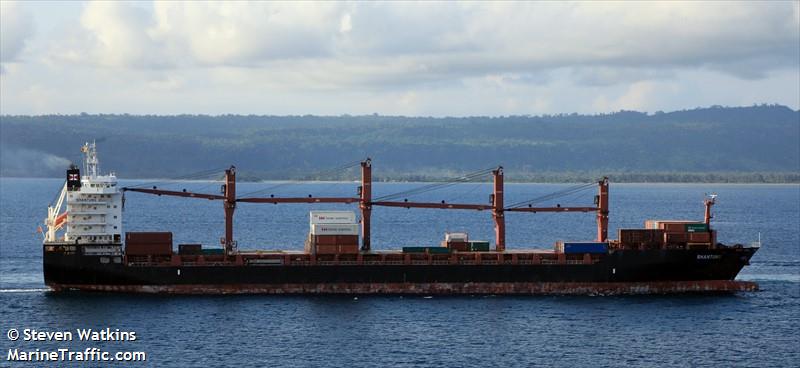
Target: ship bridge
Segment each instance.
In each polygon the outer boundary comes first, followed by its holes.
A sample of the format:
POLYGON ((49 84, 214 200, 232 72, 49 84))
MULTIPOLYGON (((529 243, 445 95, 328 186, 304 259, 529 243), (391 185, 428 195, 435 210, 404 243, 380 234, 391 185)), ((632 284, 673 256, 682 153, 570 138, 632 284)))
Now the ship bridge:
POLYGON ((73 165, 68 170, 65 184, 55 205, 48 207, 48 217, 45 222, 47 229, 45 243, 104 244, 121 244, 122 222, 122 195, 117 186, 117 177, 112 173, 101 175, 96 150, 96 143, 85 143, 81 150, 84 155, 83 164, 84 175, 80 176, 82 171, 73 165), (66 230, 61 237, 57 233, 61 228, 66 230), (60 212, 64 203, 66 204, 64 212, 60 212))

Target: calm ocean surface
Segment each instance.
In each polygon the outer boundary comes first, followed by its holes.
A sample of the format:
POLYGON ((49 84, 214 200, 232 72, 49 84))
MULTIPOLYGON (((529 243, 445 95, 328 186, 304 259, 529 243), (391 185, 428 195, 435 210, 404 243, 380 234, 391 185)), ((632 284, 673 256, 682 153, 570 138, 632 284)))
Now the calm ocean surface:
MULTIPOLYGON (((6 362, 9 349, 40 350, 99 348, 108 351, 145 351, 147 362, 112 363, 119 366, 429 366, 452 367, 521 366, 612 367, 695 366, 800 367, 800 185, 641 184, 611 184, 610 234, 615 237, 618 228, 642 227, 644 219, 702 219, 704 193, 719 193, 713 224, 722 243, 750 243, 761 233, 763 246, 738 279, 758 281, 763 291, 730 295, 578 297, 506 297, 502 296, 420 297, 379 296, 341 297, 297 296, 154 296, 99 294, 54 295, 44 289, 41 267, 41 235, 35 231, 46 215, 46 208, 61 186, 61 180, 0 178, 0 366, 40 366, 44 364, 6 362), (10 328, 58 331, 80 328, 110 328, 136 332, 136 342, 38 342, 10 341, 5 334, 10 328)), ((124 218, 125 231, 173 231, 176 243, 218 244, 223 228, 222 203, 205 200, 168 198, 128 192, 124 218)), ((472 239, 493 240, 490 213, 484 212, 376 208, 373 212, 373 247, 379 249, 438 244, 445 231, 468 231, 472 239)), ((309 209, 357 209, 343 205, 274 205, 240 204, 235 217, 235 236, 242 249, 301 249, 308 227, 309 209)), ((595 236, 594 214, 510 214, 507 218, 509 248, 550 248, 555 240, 586 240, 595 236)), ((491 191, 489 184, 464 184, 414 198, 418 200, 485 203, 491 191)), ((275 196, 320 195, 354 195, 356 183, 309 183, 277 189, 275 196)), ((506 188, 506 204, 564 189, 569 185, 508 184, 506 188)), ((220 183, 195 182, 170 185, 166 188, 217 192, 220 183)), ((591 205, 595 189, 550 204, 591 205)), ((376 184, 375 195, 394 193, 419 184, 376 184)), ((271 185, 244 183, 237 190, 241 194, 271 185)), ((94 362, 75 366, 106 366, 111 364, 94 362)))

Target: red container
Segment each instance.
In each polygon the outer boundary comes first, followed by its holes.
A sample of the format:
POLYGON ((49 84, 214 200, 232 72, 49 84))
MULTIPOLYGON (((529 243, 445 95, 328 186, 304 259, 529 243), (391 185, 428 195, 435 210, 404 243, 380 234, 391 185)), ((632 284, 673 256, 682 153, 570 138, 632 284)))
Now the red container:
POLYGON ((340 254, 357 254, 359 251, 359 247, 356 243, 356 245, 340 245, 338 246, 338 250, 340 254))
POLYGON ((125 247, 125 253, 130 256, 160 255, 172 255, 172 243, 163 243, 159 244, 155 243, 127 243, 125 247))
POLYGON ((689 240, 688 239, 687 233, 682 232, 678 233, 666 233, 665 236, 665 242, 671 244, 680 244, 685 243, 689 240))
POLYGON ((694 232, 688 234, 688 241, 694 243, 707 243, 711 242, 711 234, 708 232, 694 232))
POLYGON ((337 254, 339 250, 337 245, 316 245, 314 248, 314 253, 317 254, 337 254))
POLYGON ((356 247, 359 243, 358 235, 336 235, 336 244, 339 245, 356 245, 356 247))
POLYGON ((663 223, 662 225, 664 230, 667 232, 685 232, 686 227, 685 223, 663 223))
POLYGON ((321 245, 336 245, 337 243, 337 236, 335 235, 313 235, 314 243, 314 244, 321 245))
POLYGON ((467 242, 448 242, 450 243, 446 243, 446 248, 447 247, 454 250, 461 251, 467 251, 469 248, 469 243, 467 242))
POLYGON ((172 244, 173 240, 171 232, 126 232, 125 241, 126 239, 126 244, 134 243, 141 244, 172 244))

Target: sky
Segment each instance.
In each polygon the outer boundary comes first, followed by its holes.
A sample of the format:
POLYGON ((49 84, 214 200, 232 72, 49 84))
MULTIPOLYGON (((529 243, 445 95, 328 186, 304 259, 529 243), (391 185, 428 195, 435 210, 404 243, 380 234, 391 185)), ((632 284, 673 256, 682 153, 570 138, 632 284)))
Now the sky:
POLYGON ((319 2, 16 2, 0 0, 0 114, 67 114, 82 113, 179 114, 353 115, 474 116, 533 115, 567 113, 607 113, 621 110, 668 111, 715 105, 731 106, 776 103, 800 110, 800 1, 680 2, 319 2))

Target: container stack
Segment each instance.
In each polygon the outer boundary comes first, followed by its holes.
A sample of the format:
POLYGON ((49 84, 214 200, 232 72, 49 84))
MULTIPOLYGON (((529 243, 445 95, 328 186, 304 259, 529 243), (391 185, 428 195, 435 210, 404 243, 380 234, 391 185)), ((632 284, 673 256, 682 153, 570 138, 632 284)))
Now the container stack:
POLYGON ((445 240, 441 244, 441 246, 454 250, 463 252, 468 251, 469 245, 468 234, 464 232, 445 232, 445 240))
POLYGON ((709 229, 708 225, 703 222, 680 220, 647 220, 644 226, 648 229, 664 231, 664 238, 663 242, 664 246, 685 246, 691 248, 713 247, 716 242, 716 232, 709 229))
POLYGON ((641 250, 650 249, 658 249, 663 248, 664 240, 664 230, 660 229, 619 229, 618 239, 623 249, 637 249, 641 250))
POLYGON ((354 254, 359 252, 359 226, 356 220, 355 213, 350 211, 310 211, 310 228, 308 238, 306 242, 306 252, 313 254, 354 254))
POLYGON ((172 232, 127 232, 125 236, 125 251, 128 256, 167 256, 172 254, 172 232))

